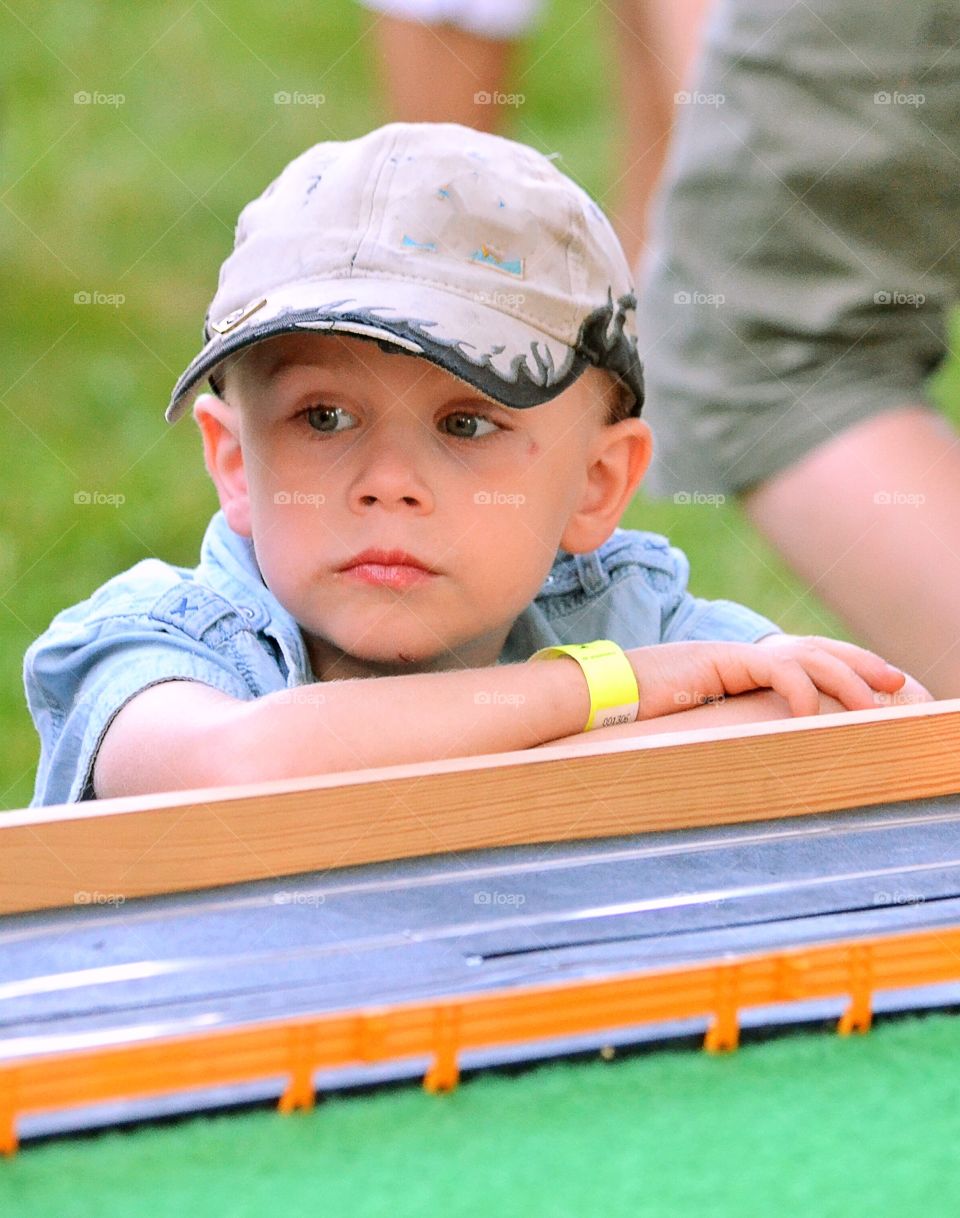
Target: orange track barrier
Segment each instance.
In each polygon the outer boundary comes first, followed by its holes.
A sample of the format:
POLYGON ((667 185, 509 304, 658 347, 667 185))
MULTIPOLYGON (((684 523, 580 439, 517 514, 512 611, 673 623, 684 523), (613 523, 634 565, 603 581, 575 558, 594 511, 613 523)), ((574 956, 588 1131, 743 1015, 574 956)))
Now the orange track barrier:
POLYGON ((703 1046, 712 1052, 736 1049, 739 1037, 739 1012, 744 1008, 850 994, 851 1002, 837 1026, 842 1035, 870 1029, 872 992, 960 979, 960 925, 937 930, 865 938, 750 955, 687 967, 629 973, 593 980, 504 990, 270 1022, 113 1048, 56 1053, 0 1064, 0 1151, 9 1155, 18 1148, 17 1120, 20 1115, 278 1077, 289 1079, 278 1105, 282 1113, 314 1104, 313 1072, 320 1069, 429 1056, 434 1060, 423 1082, 429 1092, 448 1090, 459 1082, 459 1052, 693 1017, 713 1016, 703 1046))

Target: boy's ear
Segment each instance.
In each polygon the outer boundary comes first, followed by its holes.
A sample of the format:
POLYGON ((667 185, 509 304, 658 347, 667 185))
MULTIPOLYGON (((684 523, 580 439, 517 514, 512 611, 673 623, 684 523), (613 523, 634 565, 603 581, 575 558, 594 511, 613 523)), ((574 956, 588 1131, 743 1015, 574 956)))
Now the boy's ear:
POLYGON ((193 416, 202 434, 205 465, 216 487, 221 506, 229 526, 237 535, 252 537, 249 493, 240 437, 240 419, 238 410, 212 394, 203 394, 196 399, 193 408, 193 416))
POLYGON ((560 540, 560 546, 570 553, 586 553, 597 548, 607 540, 619 523, 629 502, 647 470, 653 451, 652 433, 646 421, 631 417, 612 424, 603 424, 589 445, 586 459, 586 485, 580 502, 571 515, 560 540))

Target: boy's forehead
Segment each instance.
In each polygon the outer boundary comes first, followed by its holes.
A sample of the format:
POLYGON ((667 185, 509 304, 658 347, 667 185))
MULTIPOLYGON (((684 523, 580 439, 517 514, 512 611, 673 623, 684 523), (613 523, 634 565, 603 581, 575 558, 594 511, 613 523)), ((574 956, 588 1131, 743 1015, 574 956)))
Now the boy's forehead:
MULTIPOLYGON (((342 335, 300 333, 273 337, 244 349, 227 362, 224 378, 241 374, 244 380, 249 379, 263 385, 320 369, 347 375, 369 373, 375 380, 383 380, 383 360, 402 361, 416 373, 417 383, 446 386, 465 397, 499 406, 495 401, 446 370, 423 358, 401 351, 387 351, 371 340, 342 335)), ((585 409, 591 409, 592 403, 606 398, 613 387, 613 380, 607 372, 598 368, 589 367, 560 397, 578 398, 585 409)), ((500 406, 511 414, 523 415, 528 412, 500 406)), ((550 407, 550 401, 540 409, 550 407)))
POLYGON ((372 343, 341 336, 297 333, 277 336, 253 345, 240 352, 231 363, 232 367, 253 375, 262 380, 269 380, 290 368, 348 368, 371 363, 374 357, 371 351, 372 343))
POLYGON ((225 362, 224 380, 239 378, 260 388, 289 380, 299 383, 301 378, 318 371, 377 383, 396 382, 398 368, 402 365, 416 384, 437 389, 447 388, 462 397, 497 404, 478 389, 428 360, 398 349, 383 348, 375 341, 346 335, 301 333, 273 337, 243 350, 225 362))

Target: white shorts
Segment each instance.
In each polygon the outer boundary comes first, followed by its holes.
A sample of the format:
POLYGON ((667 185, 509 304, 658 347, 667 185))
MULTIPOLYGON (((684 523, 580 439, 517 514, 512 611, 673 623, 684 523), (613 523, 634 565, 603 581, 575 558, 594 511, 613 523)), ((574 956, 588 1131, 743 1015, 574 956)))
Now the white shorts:
POLYGON ((492 39, 518 39, 530 32, 543 6, 543 0, 361 0, 362 4, 369 9, 407 20, 415 20, 429 24, 450 24, 472 33, 492 39))

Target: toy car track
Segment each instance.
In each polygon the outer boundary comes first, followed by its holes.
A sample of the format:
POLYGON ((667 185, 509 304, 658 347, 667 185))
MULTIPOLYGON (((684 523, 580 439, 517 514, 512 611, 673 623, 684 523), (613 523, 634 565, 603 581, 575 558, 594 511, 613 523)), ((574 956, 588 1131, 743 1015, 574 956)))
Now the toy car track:
MULTIPOLYGON (((82 906, 0 918, 0 1069, 27 1058, 249 1026, 274 1019, 392 1006, 451 995, 478 994, 668 968, 859 937, 960 925, 960 797, 950 796, 756 823, 452 853, 114 904, 111 894, 90 892, 82 906)), ((23 1117, 20 1136, 280 1094, 283 1080, 208 1088, 184 1097, 156 1097, 23 1117)), ((462 1056, 461 1064, 486 1064, 704 1029, 702 1017, 496 1047, 462 1056)), ((841 995, 742 1012, 742 1023, 774 1023, 839 1014, 850 999, 841 995)), ((876 994, 874 1010, 949 1004, 960 998, 960 960, 956 982, 876 994)), ((329 1071, 319 1081, 323 1088, 424 1071, 420 1063, 407 1061, 329 1071)))

